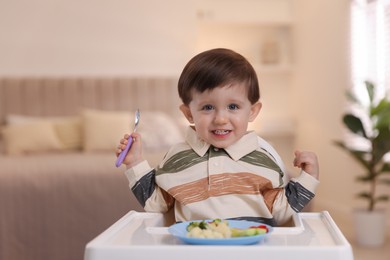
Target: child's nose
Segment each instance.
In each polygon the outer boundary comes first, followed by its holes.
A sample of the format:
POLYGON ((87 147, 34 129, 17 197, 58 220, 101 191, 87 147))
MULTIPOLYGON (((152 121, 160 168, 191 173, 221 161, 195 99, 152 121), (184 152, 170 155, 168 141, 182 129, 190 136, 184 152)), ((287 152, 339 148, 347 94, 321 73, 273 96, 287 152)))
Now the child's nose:
POLYGON ((217 124, 224 124, 228 121, 226 112, 224 111, 217 111, 214 119, 214 123, 217 124))

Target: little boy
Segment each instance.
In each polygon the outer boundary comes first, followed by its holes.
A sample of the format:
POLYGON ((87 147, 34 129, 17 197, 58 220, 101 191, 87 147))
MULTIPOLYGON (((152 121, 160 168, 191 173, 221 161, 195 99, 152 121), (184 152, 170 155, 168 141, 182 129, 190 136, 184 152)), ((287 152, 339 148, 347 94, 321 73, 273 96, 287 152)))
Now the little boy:
MULTIPOLYGON (((247 132, 248 123, 254 121, 262 107, 257 77, 253 68, 242 55, 227 49, 213 49, 201 53, 192 58, 185 67, 179 79, 178 86, 179 95, 183 103, 180 109, 191 125, 187 130, 185 141, 174 146, 170 149, 161 163, 155 170, 142 158, 141 133, 132 133, 134 142, 124 161, 127 167, 126 175, 129 181, 131 189, 145 210, 149 212, 166 212, 173 207, 176 221, 184 221, 208 219, 243 219, 265 223, 273 226, 280 225, 287 221, 294 212, 299 212, 314 197, 319 175, 318 162, 315 153, 295 151, 294 166, 301 168, 301 173, 299 177, 288 180, 283 164, 279 156, 271 146, 253 132, 247 132)), ((118 146, 117 155, 124 149, 130 136, 126 134, 118 146)))

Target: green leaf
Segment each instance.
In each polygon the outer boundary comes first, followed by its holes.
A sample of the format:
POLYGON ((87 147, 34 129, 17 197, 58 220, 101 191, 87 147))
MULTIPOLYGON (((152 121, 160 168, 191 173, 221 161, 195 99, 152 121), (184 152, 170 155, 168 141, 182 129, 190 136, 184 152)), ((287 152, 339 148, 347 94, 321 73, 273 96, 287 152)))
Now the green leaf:
POLYGON ((371 111, 371 115, 377 115, 381 113, 381 112, 385 112, 389 110, 390 103, 386 98, 382 98, 378 103, 376 106, 372 106, 371 111))
POLYGON ((359 100, 353 92, 349 90, 349 91, 346 92, 346 97, 350 102, 360 105, 362 105, 361 101, 359 100))
POLYGON ((367 135, 362 122, 360 118, 355 116, 355 115, 350 114, 346 114, 343 118, 343 121, 347 128, 352 132, 367 139, 368 139, 367 135))
POLYGON ((366 159, 365 158, 371 153, 367 151, 362 151, 351 149, 345 145, 342 141, 334 141, 334 144, 341 148, 347 152, 364 167, 364 168, 369 169, 369 165, 366 159))
POLYGON ((337 146, 347 151, 349 151, 349 147, 348 149, 343 141, 335 140, 333 140, 333 143, 337 146))
POLYGON ((381 116, 378 116, 376 120, 376 125, 375 123, 374 128, 379 130, 384 129, 388 129, 390 125, 390 111, 386 111, 388 112, 381 114, 381 116))
POLYGON ((360 176, 359 176, 355 179, 358 181, 365 182, 369 182, 371 181, 376 177, 369 174, 361 176, 360 176))
POLYGON ((372 107, 371 111, 370 112, 371 119, 373 120, 375 130, 376 129, 382 129, 380 128, 388 129, 390 125, 390 102, 383 98, 378 104, 376 107, 372 107))
POLYGON ((373 200, 376 202, 384 201, 388 201, 389 200, 389 196, 385 195, 382 195, 377 197, 373 200))
POLYGON ((390 179, 382 179, 378 180, 378 183, 386 185, 390 185, 390 179))
POLYGON ((389 130, 390 124, 390 111, 384 113, 379 116, 376 117, 374 128, 375 129, 378 131, 389 130))
POLYGON ((356 195, 360 198, 367 199, 371 199, 372 196, 367 192, 361 192, 356 195))
POLYGON ((390 165, 388 163, 384 163, 380 171, 381 174, 390 174, 390 165))
POLYGON ((376 164, 380 161, 382 160, 383 156, 389 152, 390 152, 390 130, 388 129, 380 129, 379 133, 374 139, 372 144, 373 146, 372 152, 373 156, 373 163, 376 164))
POLYGON ((366 89, 369 97, 370 103, 372 103, 374 99, 375 93, 375 88, 373 83, 369 81, 365 81, 366 89))

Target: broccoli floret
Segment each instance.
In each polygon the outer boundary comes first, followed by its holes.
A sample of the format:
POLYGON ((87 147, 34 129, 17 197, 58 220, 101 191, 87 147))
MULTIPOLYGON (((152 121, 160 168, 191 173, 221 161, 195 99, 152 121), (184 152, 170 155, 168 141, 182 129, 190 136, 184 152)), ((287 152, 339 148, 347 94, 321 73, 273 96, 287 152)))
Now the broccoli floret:
POLYGON ((222 222, 222 220, 218 218, 219 219, 214 219, 213 222, 217 224, 222 222))
POLYGON ((207 229, 208 228, 208 224, 204 221, 203 221, 199 223, 199 228, 202 229, 207 229))
POLYGON ((188 232, 192 230, 193 228, 198 227, 199 227, 199 222, 190 222, 190 223, 186 228, 186 229, 188 232))
POLYGON ((194 221, 195 222, 190 222, 186 228, 186 229, 189 233, 193 228, 198 227, 203 230, 209 229, 209 224, 215 224, 213 225, 218 226, 219 223, 222 223, 222 220, 220 219, 214 219, 212 222, 208 223, 205 221, 198 222, 194 221))
POLYGON ((201 229, 208 229, 208 224, 204 221, 199 222, 193 221, 195 222, 190 222, 190 223, 186 228, 186 229, 188 232, 192 230, 193 228, 198 227, 201 229))

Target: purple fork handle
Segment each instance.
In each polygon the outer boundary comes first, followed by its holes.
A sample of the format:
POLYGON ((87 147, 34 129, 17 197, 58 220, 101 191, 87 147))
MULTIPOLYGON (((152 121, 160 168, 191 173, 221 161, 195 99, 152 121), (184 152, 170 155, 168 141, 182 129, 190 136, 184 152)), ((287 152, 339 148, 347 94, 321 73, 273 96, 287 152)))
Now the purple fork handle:
POLYGON ((130 136, 128 140, 128 142, 125 148, 119 155, 116 162, 116 167, 118 167, 122 165, 123 161, 125 158, 133 142, 133 140, 131 136, 130 136))

